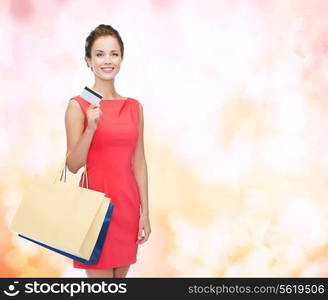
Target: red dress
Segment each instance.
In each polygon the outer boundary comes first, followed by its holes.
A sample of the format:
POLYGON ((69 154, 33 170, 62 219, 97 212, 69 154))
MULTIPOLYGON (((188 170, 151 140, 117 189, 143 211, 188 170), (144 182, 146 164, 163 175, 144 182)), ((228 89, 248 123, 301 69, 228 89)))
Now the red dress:
MULTIPOLYGON (((131 97, 125 100, 100 100, 100 107, 102 114, 98 122, 97 128, 94 133, 87 157, 87 171, 89 188, 97 191, 104 192, 114 206, 110 223, 102 252, 97 264, 93 265, 87 265, 73 260, 73 268, 96 269, 105 269, 129 265, 136 262, 138 247, 137 243, 140 212, 140 199, 139 192, 132 168, 132 159, 139 135, 139 102, 131 97)), ((90 103, 79 96, 77 96, 69 100, 75 99, 79 103, 85 115, 84 130, 86 129, 88 123, 86 111, 90 103)), ((82 174, 78 185, 82 187, 82 174)))

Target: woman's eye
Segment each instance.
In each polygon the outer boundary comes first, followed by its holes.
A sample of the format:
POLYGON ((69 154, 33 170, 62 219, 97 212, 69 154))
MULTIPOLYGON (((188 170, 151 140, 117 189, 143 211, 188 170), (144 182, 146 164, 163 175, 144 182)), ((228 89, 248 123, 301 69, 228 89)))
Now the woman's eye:
MULTIPOLYGON (((117 55, 119 54, 115 53, 112 55, 119 56, 117 55)), ((95 56, 99 56, 103 54, 98 54, 95 56)))

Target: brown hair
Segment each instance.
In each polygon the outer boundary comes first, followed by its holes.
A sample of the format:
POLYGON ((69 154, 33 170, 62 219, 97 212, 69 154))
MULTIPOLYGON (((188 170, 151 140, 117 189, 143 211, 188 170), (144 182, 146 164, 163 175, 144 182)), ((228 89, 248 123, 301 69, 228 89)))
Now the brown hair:
POLYGON ((86 38, 85 49, 85 57, 91 58, 91 49, 94 42, 100 37, 109 35, 117 39, 118 42, 120 46, 121 54, 121 55, 123 59, 124 51, 124 45, 120 35, 117 30, 115 30, 112 26, 103 24, 99 24, 94 30, 90 32, 89 36, 86 38))

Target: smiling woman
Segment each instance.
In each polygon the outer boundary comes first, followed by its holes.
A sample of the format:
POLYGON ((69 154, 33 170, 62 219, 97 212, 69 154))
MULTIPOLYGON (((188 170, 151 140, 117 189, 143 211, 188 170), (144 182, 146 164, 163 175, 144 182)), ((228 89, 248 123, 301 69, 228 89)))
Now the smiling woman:
MULTIPOLYGON (((89 265, 74 261, 73 267, 86 269, 88 277, 125 277, 131 264, 136 263, 138 245, 146 242, 151 231, 148 210, 148 192, 147 169, 144 151, 143 134, 143 111, 141 103, 136 99, 121 96, 115 91, 114 80, 119 71, 124 52, 124 47, 120 36, 116 30, 110 26, 101 24, 86 39, 85 59, 95 75, 93 90, 104 96, 98 105, 91 104, 79 96, 71 98, 67 108, 65 119, 67 138, 67 150, 68 155, 67 163, 69 170, 75 173, 86 164, 89 188, 97 191, 104 192, 114 206, 111 222, 98 263, 94 265, 89 265)), ((79 185, 82 186, 82 175, 79 185)))
POLYGON ((85 59, 87 64, 96 75, 95 80, 94 90, 97 90, 107 98, 120 98, 120 96, 116 93, 113 80, 111 81, 110 86, 104 87, 100 79, 106 80, 113 79, 117 73, 118 74, 124 55, 124 44, 118 32, 112 26, 102 24, 90 33, 86 40, 85 51, 85 59), (104 77, 104 74, 110 74, 111 76, 104 77))

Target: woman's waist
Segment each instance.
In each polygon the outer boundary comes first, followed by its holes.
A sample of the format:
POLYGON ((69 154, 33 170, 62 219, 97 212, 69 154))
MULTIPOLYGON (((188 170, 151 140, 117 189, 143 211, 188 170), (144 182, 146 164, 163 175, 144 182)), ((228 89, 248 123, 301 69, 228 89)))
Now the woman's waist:
POLYGON ((83 172, 80 177, 79 183, 80 187, 83 183, 84 180, 84 185, 87 185, 87 181, 88 182, 90 186, 97 186, 102 187, 108 184, 108 183, 112 184, 125 186, 127 184, 135 184, 135 178, 134 174, 132 170, 128 171, 119 171, 103 172, 100 170, 96 170, 92 171, 87 171, 85 176, 84 176, 83 172))
MULTIPOLYGON (((121 177, 134 176, 133 170, 129 167, 102 167, 91 167, 87 165, 86 170, 87 176, 98 177, 104 177, 108 178, 117 177, 121 177)), ((82 172, 81 177, 82 179, 83 174, 82 172)), ((84 168, 83 171, 84 173, 84 168)))

